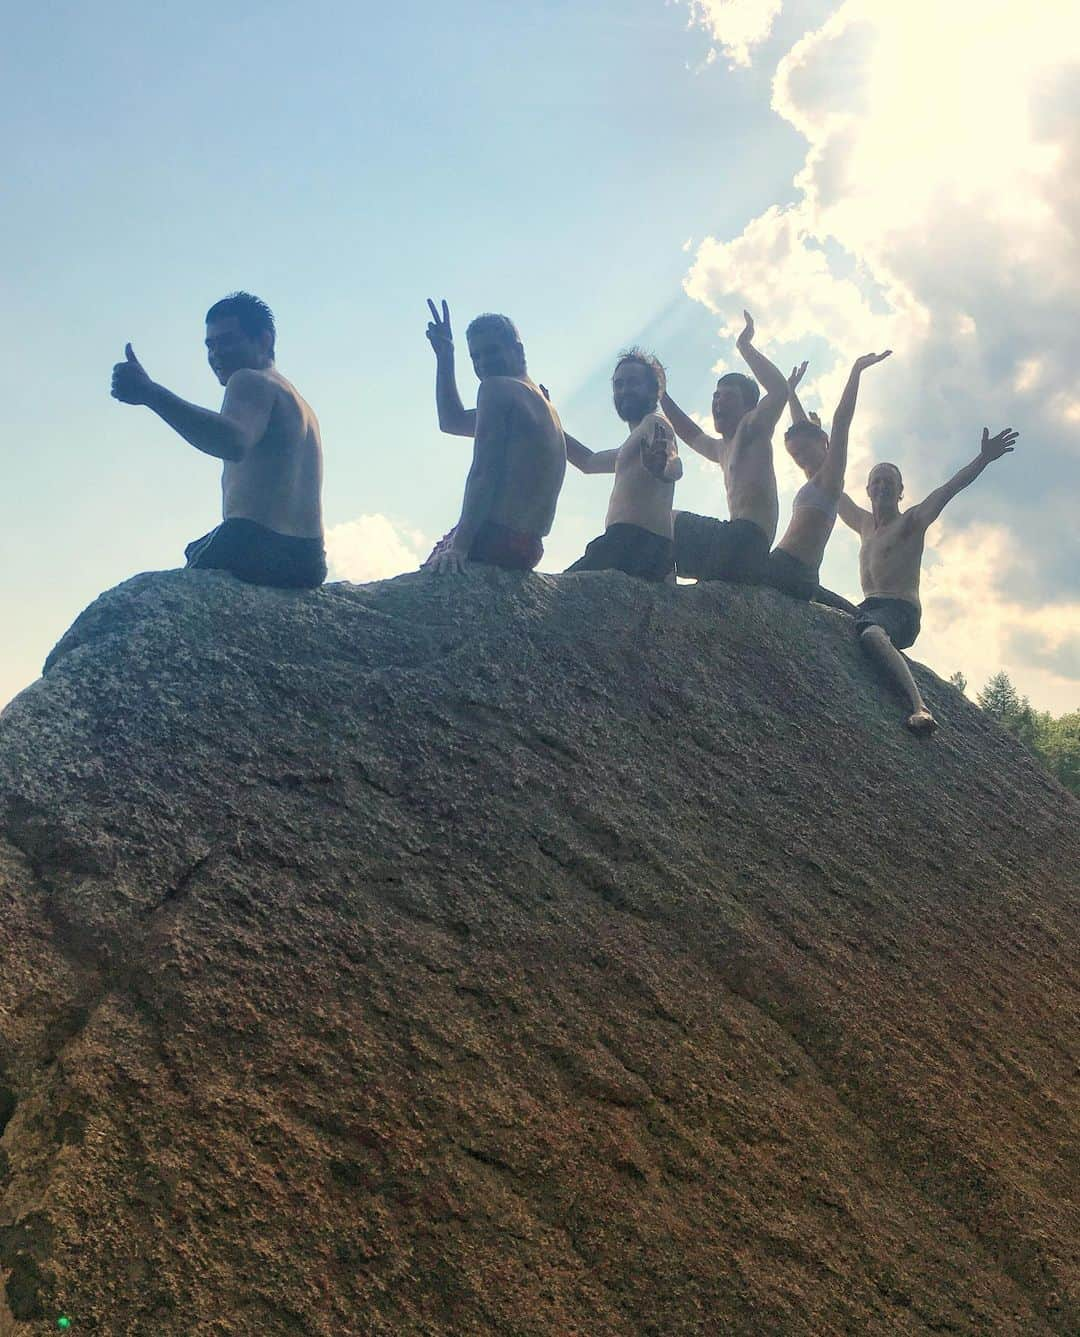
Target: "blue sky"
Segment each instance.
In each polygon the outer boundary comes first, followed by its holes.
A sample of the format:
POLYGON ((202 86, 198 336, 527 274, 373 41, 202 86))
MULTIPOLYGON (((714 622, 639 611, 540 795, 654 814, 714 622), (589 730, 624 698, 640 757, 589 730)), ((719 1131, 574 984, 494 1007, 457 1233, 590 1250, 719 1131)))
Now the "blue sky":
MULTIPOLYGON (((0 703, 36 676, 45 653, 96 593, 138 571, 178 564, 184 543, 217 522, 217 467, 182 443, 147 411, 118 405, 108 397, 109 370, 129 338, 151 376, 197 402, 216 405, 221 395, 202 358, 202 316, 211 301, 240 286, 264 296, 278 316, 278 362, 319 412, 327 455, 326 520, 330 529, 376 515, 417 550, 456 519, 468 446, 436 432, 424 298, 448 297, 459 333, 477 310, 504 310, 519 322, 533 375, 548 384, 570 431, 601 446, 618 443, 607 381, 616 349, 634 341, 656 347, 684 408, 706 411, 714 364, 734 361, 728 323, 751 301, 764 348, 788 366, 799 353, 818 358, 826 375, 866 348, 850 346, 860 328, 824 304, 820 330, 792 324, 799 294, 732 282, 730 247, 771 210, 799 207, 807 134, 770 105, 778 61, 840 6, 827 2, 786 5, 740 66, 722 52, 731 11, 720 2, 690 10, 653 0, 524 6, 417 3, 364 12, 344 3, 211 5, 199 0, 181 7, 23 7, 8 24, 1 98, 11 135, 13 193, 2 220, 9 345, 4 359, 9 471, 0 513, 0 703)), ((570 476, 548 551, 565 565, 603 525, 606 481, 570 476)), ((722 490, 714 470, 689 461, 680 504, 722 514, 722 490)), ((1053 682, 1006 662, 1027 691, 1064 710, 1071 680, 1043 640, 1053 682)), ((880 411, 888 443, 922 482, 914 424, 880 411)), ((835 586, 856 592, 855 549, 847 538, 834 542, 827 571, 835 586)), ((927 660, 945 674, 962 665, 947 641, 927 660)), ((1007 515, 1008 486, 988 486, 986 500, 1007 515)), ((1042 608, 1030 581, 1008 598, 1042 608)), ((961 444, 948 450, 949 473, 973 453, 961 444)), ((466 403, 475 391, 468 363, 458 365, 466 403)), ((838 256, 833 279, 865 264, 838 256)))

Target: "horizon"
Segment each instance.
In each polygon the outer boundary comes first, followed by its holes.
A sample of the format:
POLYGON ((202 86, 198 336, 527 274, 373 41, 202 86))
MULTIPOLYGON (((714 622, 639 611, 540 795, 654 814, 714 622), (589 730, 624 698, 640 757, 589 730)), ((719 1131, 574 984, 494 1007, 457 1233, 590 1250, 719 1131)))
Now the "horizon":
MULTIPOLYGON (((1080 61, 1080 16, 1063 0, 1042 0, 1039 25, 1000 2, 941 9, 916 0, 897 13, 878 0, 601 1, 584 13, 565 2, 510 16, 491 0, 422 10, 424 42, 413 14, 384 14, 375 44, 363 18, 335 1, 303 16, 283 4, 220 13, 199 0, 180 16, 121 6, 110 15, 18 13, 4 91, 21 190, 5 221, 8 252, 23 262, 7 285, 14 345, 7 354, 10 476, 2 504, 4 662, 0 668, 0 707, 37 677, 47 652, 96 594, 141 571, 179 565, 184 544, 218 523, 218 471, 148 412, 109 400, 109 373, 129 340, 151 376, 192 401, 215 408, 221 397, 202 355, 202 314, 226 292, 247 288, 268 302, 277 317, 279 366, 320 415, 327 463, 325 509, 331 578, 373 579, 412 569, 459 512, 467 448, 437 432, 426 298, 450 301, 463 400, 475 402, 462 332, 478 310, 505 310, 520 326, 532 377, 548 385, 567 429, 597 449, 619 444, 608 379, 618 349, 637 343, 658 353, 681 407, 703 418, 716 372, 743 367, 733 346, 745 306, 755 316, 759 348, 784 371, 809 358, 800 397, 828 423, 853 358, 889 346, 895 356, 865 377, 852 432, 848 490, 861 503, 870 462, 897 460, 912 504, 975 456, 982 428, 1019 430, 1018 448, 958 496, 929 533, 923 575, 924 630, 911 655, 944 678, 961 671, 972 696, 999 670, 1039 709, 1058 715, 1080 709, 1080 554, 1074 508, 1080 472, 1080 390, 1077 386, 1080 208, 1068 184, 1080 162, 1075 64, 1080 61)), ((561 570, 602 530, 607 482, 569 470, 542 572, 561 570)), ((676 507, 727 516, 719 471, 686 449, 676 507)), ((823 585, 858 597, 858 540, 839 524, 821 567, 823 585)), ((783 530, 800 476, 782 446, 783 421, 774 439, 783 530)))

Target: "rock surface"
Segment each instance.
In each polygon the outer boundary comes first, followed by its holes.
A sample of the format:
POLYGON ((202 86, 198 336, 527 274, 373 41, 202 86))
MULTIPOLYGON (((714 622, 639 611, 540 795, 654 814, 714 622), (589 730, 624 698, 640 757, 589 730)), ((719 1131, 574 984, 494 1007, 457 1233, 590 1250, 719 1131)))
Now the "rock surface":
POLYGON ((917 671, 943 731, 927 745, 902 731, 899 707, 866 671, 845 616, 758 590, 649 587, 614 574, 555 579, 476 572, 464 586, 423 576, 285 595, 201 572, 141 575, 98 599, 59 644, 42 679, 10 704, 0 728, 0 1337, 50 1332, 66 1313, 73 1333, 622 1336, 1080 1332, 1077 1079, 1079 806, 951 686, 917 671))

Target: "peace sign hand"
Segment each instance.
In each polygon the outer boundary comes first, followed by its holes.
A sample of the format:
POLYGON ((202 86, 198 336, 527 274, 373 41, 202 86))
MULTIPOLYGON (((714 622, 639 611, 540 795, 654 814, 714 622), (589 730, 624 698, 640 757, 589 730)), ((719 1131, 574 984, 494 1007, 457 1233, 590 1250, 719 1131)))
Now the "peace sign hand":
POLYGON ((789 391, 794 391, 803 378, 809 363, 805 360, 793 369, 788 379, 789 391))
POLYGON ((981 449, 981 456, 990 462, 1001 458, 1004 454, 1012 452, 1019 433, 1010 428, 1005 429, 991 439, 988 428, 984 427, 982 436, 981 449))
POLYGON ((429 298, 427 302, 433 320, 427 325, 426 335, 437 357, 453 353, 453 340, 450 316, 448 305, 444 298, 441 303, 442 309, 441 317, 433 301, 429 298))

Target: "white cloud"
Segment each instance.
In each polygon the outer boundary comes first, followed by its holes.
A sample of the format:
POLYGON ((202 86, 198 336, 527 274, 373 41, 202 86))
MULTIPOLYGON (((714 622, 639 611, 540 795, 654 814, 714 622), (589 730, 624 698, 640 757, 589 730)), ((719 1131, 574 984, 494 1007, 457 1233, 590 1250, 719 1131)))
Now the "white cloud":
POLYGON ((779 62, 772 87, 772 108, 807 139, 805 163, 793 182, 795 202, 768 209, 730 240, 705 237, 685 281, 687 292, 723 317, 723 333, 734 336, 744 304, 755 314, 761 343, 788 364, 811 350, 812 366, 804 402, 830 415, 853 356, 891 346, 897 353, 864 387, 853 433, 851 479, 858 488, 870 458, 894 458, 903 469, 913 501, 975 456, 982 426, 1020 428, 1019 448, 949 506, 949 539, 933 544, 942 564, 928 574, 924 643, 952 651, 945 619, 965 629, 963 639, 1014 659, 1009 668, 1022 691, 1060 696, 1066 689, 1049 682, 1055 662, 1080 701, 1080 673, 1065 672, 1070 654, 1052 644, 1055 627, 1071 624, 1080 558, 1072 498, 1080 482, 1080 404, 1074 371, 1080 360, 1080 188, 1080 11, 1073 0, 1038 0, 1026 9, 1010 0, 904 0, 839 0, 821 26, 797 40, 779 62), (996 558, 996 573, 965 612, 965 582, 988 553, 996 558))
MULTIPOLYGON (((689 0, 691 22, 705 29, 722 48, 731 66, 749 66, 751 58, 751 50, 769 38, 775 20, 782 8, 783 0, 689 0)), ((715 60, 715 52, 710 52, 709 63, 715 60)))
POLYGON ((418 568, 432 546, 416 531, 398 528, 384 514, 364 514, 356 519, 333 526, 326 531, 325 540, 330 579, 363 583, 387 578, 418 568))
POLYGON ((1080 660, 1080 600, 1025 604, 1007 595, 1003 579, 1017 560, 1010 534, 1002 525, 973 525, 959 532, 946 528, 930 531, 922 589, 924 632, 911 654, 930 663, 945 677, 960 668, 973 695, 995 673, 1003 668, 1038 707, 1060 714, 1080 708, 1080 689, 1075 666, 1080 660))

